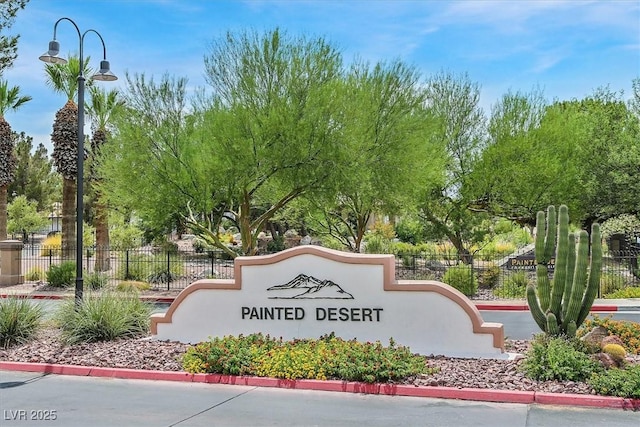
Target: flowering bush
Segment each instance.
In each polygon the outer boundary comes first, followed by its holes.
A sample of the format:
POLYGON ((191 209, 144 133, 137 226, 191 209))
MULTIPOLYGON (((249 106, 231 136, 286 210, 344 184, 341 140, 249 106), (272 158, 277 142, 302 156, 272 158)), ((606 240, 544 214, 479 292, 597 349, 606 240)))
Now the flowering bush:
POLYGON ((601 317, 596 315, 586 320, 578 331, 576 336, 580 337, 584 335, 595 327, 600 326, 604 327, 609 333, 611 335, 616 335, 622 340, 624 348, 628 353, 635 354, 640 354, 640 323, 629 321, 612 319, 611 316, 601 317))
POLYGON ((423 357, 412 354, 407 347, 397 346, 391 338, 388 348, 378 342, 374 343, 361 343, 354 340, 346 341, 331 334, 316 340, 304 339, 285 341, 260 334, 246 336, 215 338, 189 348, 183 358, 183 368, 189 373, 217 373, 239 375, 251 375, 290 379, 340 379, 349 381, 382 382, 398 380, 423 373, 434 372, 428 368, 423 357))

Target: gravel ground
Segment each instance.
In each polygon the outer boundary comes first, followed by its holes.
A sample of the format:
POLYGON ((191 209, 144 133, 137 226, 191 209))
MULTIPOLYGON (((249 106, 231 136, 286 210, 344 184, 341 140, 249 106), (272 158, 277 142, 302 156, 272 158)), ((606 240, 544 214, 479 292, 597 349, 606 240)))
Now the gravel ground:
MULTIPOLYGON (((119 340, 114 342, 84 344, 67 346, 61 343, 59 329, 50 328, 41 331, 31 342, 0 351, 0 360, 7 361, 43 363, 171 371, 182 371, 180 359, 189 346, 183 343, 154 341, 148 338, 119 340)), ((424 386, 445 386, 450 387, 534 391, 565 393, 592 394, 592 390, 587 384, 578 382, 539 382, 525 378, 518 368, 522 361, 522 357, 514 360, 461 359, 433 356, 425 358, 429 366, 440 368, 440 372, 433 375, 426 375, 407 380, 407 383, 424 386)), ((527 341, 506 340, 507 351, 511 353, 524 353, 529 345, 527 341)))

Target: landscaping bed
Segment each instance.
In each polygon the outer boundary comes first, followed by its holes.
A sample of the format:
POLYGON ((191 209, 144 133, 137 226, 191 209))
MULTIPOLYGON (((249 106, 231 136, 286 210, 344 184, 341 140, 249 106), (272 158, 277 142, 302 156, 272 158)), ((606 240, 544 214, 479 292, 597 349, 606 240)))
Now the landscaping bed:
MULTIPOLYGON (((49 327, 37 332, 34 339, 25 344, 19 345, 0 351, 0 360, 6 361, 137 369, 144 370, 183 371, 181 360, 190 345, 174 342, 153 341, 148 337, 132 339, 120 339, 113 341, 67 345, 62 342, 60 329, 49 327)), ((512 360, 476 359, 463 359, 438 356, 424 356, 429 367, 439 368, 439 372, 406 379, 402 383, 420 386, 440 386, 460 388, 470 388, 584 394, 595 394, 593 389, 585 382, 571 381, 537 381, 527 378, 519 368, 524 358, 518 357, 512 360)), ((507 351, 523 354, 531 343, 523 340, 506 340, 507 351)), ((632 356, 631 361, 639 362, 638 356, 632 356)))

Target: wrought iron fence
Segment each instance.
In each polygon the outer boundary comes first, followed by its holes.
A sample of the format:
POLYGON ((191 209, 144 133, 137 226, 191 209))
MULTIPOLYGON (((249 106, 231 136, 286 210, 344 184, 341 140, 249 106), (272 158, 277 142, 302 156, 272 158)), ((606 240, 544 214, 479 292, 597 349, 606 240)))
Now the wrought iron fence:
MULTIPOLYGON (((233 260, 221 251, 174 251, 150 247, 122 250, 91 247, 84 250, 84 270, 90 274, 99 271, 110 279, 118 281, 129 280, 149 282, 155 290, 179 290, 199 279, 210 278, 233 279, 233 260), (96 270, 96 264, 102 266, 96 270)), ((445 281, 445 273, 454 266, 466 265, 480 289, 493 289, 498 297, 512 298, 518 296, 523 298, 527 283, 535 281, 535 261, 531 253, 526 251, 510 254, 485 252, 468 257, 465 264, 455 253, 396 254, 396 279, 409 280, 432 280, 445 281)), ((603 264, 602 291, 640 285, 640 270, 638 266, 639 251, 632 250, 624 252, 606 253, 603 264)), ((52 265, 57 265, 63 262, 60 251, 42 246, 26 244, 23 250, 23 273, 27 280, 38 275, 33 272, 46 273, 52 265)))

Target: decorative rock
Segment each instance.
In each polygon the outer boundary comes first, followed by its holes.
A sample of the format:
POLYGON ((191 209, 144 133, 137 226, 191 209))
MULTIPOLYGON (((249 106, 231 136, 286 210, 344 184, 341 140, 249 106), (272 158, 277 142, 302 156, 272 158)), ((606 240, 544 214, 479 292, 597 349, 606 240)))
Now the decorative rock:
POLYGON ((600 362, 605 369, 608 369, 614 367, 619 367, 619 365, 617 361, 610 355, 606 353, 598 353, 594 355, 595 359, 600 362))
POLYGON ((299 246, 301 243, 301 238, 295 230, 292 229, 288 230, 284 233, 284 245, 286 249, 293 248, 291 247, 299 246))
POLYGON ((311 244, 312 240, 312 238, 308 235, 305 236, 301 238, 300 243, 302 245, 307 245, 311 244))
POLYGON ((608 337, 608 333, 607 329, 601 326, 595 326, 591 331, 586 334, 581 338, 586 345, 590 352, 598 352, 601 348, 601 344, 604 338, 608 337))
POLYGON ((616 344, 621 346, 624 347, 624 344, 622 340, 616 335, 609 335, 605 337, 604 337, 601 342, 600 344, 601 348, 609 344, 616 344))

